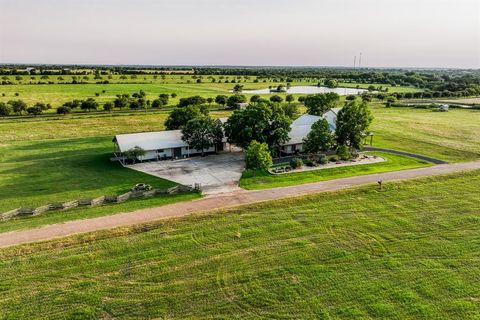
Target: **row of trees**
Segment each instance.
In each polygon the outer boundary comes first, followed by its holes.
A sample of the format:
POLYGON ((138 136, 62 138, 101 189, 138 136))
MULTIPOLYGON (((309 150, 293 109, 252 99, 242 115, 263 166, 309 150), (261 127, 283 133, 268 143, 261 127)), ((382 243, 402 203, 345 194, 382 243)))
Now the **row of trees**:
POLYGON ((20 100, 11 100, 6 103, 0 101, 0 116, 7 116, 13 114, 21 115, 26 113, 35 116, 39 115, 45 111, 51 108, 52 105, 38 102, 32 106, 28 107, 24 101, 20 100))

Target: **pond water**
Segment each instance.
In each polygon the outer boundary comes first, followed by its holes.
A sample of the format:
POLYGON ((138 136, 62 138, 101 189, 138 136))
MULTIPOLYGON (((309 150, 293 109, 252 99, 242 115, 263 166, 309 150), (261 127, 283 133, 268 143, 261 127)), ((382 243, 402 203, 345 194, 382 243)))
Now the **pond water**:
MULTIPOLYGON (((320 86, 292 86, 287 89, 287 93, 294 94, 308 94, 323 93, 334 92, 340 95, 351 95, 360 94, 368 90, 363 89, 349 88, 331 88, 320 86)), ((250 90, 243 90, 242 93, 249 94, 275 94, 275 92, 270 92, 269 87, 264 89, 250 90)), ((285 93, 284 91, 280 93, 285 93)))

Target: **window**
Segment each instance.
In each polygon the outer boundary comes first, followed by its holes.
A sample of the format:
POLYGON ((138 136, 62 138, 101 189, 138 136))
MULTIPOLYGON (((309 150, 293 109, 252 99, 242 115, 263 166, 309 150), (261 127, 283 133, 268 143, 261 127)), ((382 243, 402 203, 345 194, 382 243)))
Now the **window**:
POLYGON ((157 153, 163 153, 164 151, 164 149, 159 149, 158 148, 157 153))

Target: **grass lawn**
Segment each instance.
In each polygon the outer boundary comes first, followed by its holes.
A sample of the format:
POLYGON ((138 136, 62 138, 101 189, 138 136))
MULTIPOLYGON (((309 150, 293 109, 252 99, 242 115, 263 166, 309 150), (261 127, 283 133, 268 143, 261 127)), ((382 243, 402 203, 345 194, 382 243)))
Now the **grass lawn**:
POLYGON ((396 319, 477 319, 479 314, 480 232, 478 190, 480 186, 480 172, 475 172, 386 184, 382 191, 373 186, 252 205, 214 213, 163 221, 156 224, 106 231, 39 244, 0 250, 0 318, 5 319, 111 318, 120 319, 157 318, 314 319, 364 319, 373 318, 396 319))
POLYGON ((371 103, 372 111, 375 117, 371 129, 375 133, 374 140, 374 146, 401 150, 425 155, 451 162, 472 161, 480 158, 480 110, 474 110, 452 109, 448 112, 435 112, 425 109, 401 108, 386 108, 382 105, 377 103, 371 103))
POLYGON ((40 140, 14 143, 1 147, 0 160, 0 213, 14 208, 44 205, 53 202, 61 202, 83 198, 123 193, 127 191, 137 183, 143 182, 159 188, 172 187, 175 183, 125 168, 118 164, 110 161, 112 146, 111 137, 96 137, 64 139, 40 140))
POLYGON ((357 176, 383 172, 407 169, 429 166, 430 164, 427 162, 407 157, 390 154, 376 152, 373 153, 386 159, 386 161, 378 163, 342 167, 289 173, 288 174, 274 175, 264 171, 256 171, 248 170, 244 172, 240 181, 240 187, 251 190, 281 187, 335 179, 353 176, 357 176))

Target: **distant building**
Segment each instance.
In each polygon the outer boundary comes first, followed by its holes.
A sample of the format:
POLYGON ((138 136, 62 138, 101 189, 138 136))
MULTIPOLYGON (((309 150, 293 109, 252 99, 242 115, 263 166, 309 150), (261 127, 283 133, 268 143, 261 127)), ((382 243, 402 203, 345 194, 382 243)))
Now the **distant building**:
POLYGON ((442 112, 446 112, 449 111, 449 105, 447 104, 443 104, 439 106, 438 109, 438 110, 442 112))
POLYGON ((235 108, 239 110, 245 109, 249 104, 250 103, 235 103, 235 108))

